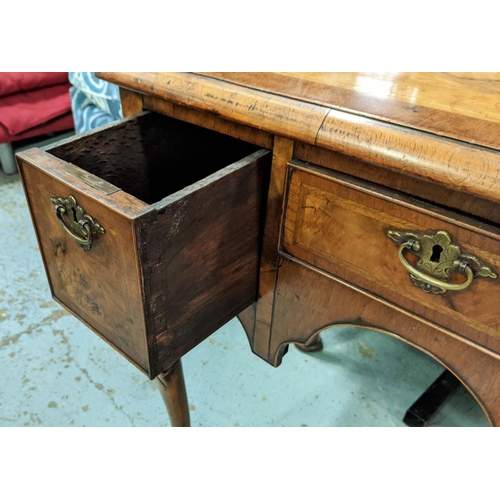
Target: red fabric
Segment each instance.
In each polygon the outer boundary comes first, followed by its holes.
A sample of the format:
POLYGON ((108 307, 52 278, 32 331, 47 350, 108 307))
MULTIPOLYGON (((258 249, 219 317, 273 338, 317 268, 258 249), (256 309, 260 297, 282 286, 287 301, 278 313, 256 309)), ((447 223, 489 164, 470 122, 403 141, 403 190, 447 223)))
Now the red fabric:
POLYGON ((43 124, 33 128, 23 133, 16 135, 11 135, 4 126, 0 123, 0 143, 13 142, 34 137, 45 135, 51 133, 60 132, 74 129, 73 114, 70 112, 62 116, 43 124))
MULTIPOLYGON (((69 92, 70 82, 23 93, 13 94, 0 99, 0 143, 5 142, 12 142, 13 138, 24 136, 29 131, 66 114, 71 111, 71 104, 69 92), (10 136, 11 140, 5 139, 10 136)), ((34 136, 31 133, 28 137, 34 136)))
POLYGON ((68 81, 68 73, 44 72, 30 72, 4 73, 0 72, 0 97, 21 92, 24 92, 45 87, 48 87, 69 82, 68 81))

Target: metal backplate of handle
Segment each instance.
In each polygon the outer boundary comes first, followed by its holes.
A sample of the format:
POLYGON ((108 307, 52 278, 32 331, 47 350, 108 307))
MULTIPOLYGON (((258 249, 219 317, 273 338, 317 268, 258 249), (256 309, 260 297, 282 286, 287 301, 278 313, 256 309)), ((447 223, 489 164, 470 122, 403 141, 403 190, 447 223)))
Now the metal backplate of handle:
POLYGON ((474 278, 479 277, 497 278, 497 274, 490 268, 483 265, 477 257, 463 253, 458 245, 452 243, 450 235, 445 231, 438 231, 434 234, 423 234, 393 230, 389 230, 387 236, 399 245, 398 257, 403 267, 409 271, 412 283, 428 293, 440 294, 450 291, 463 290, 470 286, 474 278), (418 261, 413 266, 405 256, 408 251, 418 257, 418 261), (455 273, 463 274, 465 279, 453 283, 452 278, 455 273))
POLYGON ((77 203, 74 197, 71 195, 67 198, 55 197, 51 198, 51 202, 55 205, 55 212, 57 217, 63 228, 84 251, 90 251, 94 235, 106 233, 104 228, 88 214, 77 203))

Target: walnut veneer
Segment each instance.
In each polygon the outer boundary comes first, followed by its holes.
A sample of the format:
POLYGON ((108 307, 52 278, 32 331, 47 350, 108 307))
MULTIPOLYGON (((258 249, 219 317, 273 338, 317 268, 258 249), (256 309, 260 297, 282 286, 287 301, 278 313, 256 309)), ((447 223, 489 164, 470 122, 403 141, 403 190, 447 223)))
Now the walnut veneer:
MULTIPOLYGON (((254 353, 277 367, 291 342, 310 350, 321 348, 318 333, 331 325, 350 324, 386 332, 426 352, 452 371, 476 397, 493 425, 500 424, 500 318, 498 312, 500 257, 500 73, 100 73, 101 78, 120 85, 125 120, 58 145, 45 152, 33 149, 17 156, 54 296, 152 378, 160 374, 160 385, 173 425, 189 425, 189 420, 180 357, 236 314, 242 322, 254 353), (106 234, 95 234, 93 249, 83 253, 54 214, 50 197, 71 195, 106 228, 106 234), (434 245, 431 257, 418 254, 425 241, 437 232, 451 241, 434 245), (424 271, 436 273, 450 290, 427 284, 424 271), (412 234, 411 240, 395 241, 394 231, 412 234), (112 280, 117 291, 108 290, 112 280)), ((61 212, 57 215, 78 232, 78 221, 61 212)))

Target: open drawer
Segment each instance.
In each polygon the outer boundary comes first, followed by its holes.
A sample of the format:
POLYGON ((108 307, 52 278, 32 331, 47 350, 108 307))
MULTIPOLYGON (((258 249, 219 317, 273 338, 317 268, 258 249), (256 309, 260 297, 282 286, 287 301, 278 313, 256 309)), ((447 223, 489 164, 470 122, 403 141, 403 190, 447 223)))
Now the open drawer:
POLYGON ((53 297, 151 378, 167 369, 188 351, 256 300, 259 257, 271 159, 269 151, 224 135, 153 113, 141 114, 56 144, 46 151, 34 148, 18 154, 17 159, 53 297))

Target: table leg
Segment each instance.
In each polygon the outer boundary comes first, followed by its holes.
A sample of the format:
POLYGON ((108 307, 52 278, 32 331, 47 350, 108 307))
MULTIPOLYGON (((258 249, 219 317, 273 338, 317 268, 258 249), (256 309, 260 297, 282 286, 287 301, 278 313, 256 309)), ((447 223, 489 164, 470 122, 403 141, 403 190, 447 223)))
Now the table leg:
POLYGON ((169 415, 172 427, 190 427, 190 418, 187 397, 181 361, 181 359, 168 370, 159 375, 156 379, 158 385, 169 415))
POLYGON ((323 350, 323 344, 320 335, 318 334, 312 341, 306 344, 295 344, 297 349, 298 349, 302 352, 307 353, 318 352, 322 350, 323 350))
POLYGON ((436 412, 455 391, 462 384, 449 370, 445 370, 410 407, 403 418, 403 422, 410 427, 421 427, 426 426, 429 421, 436 412))

